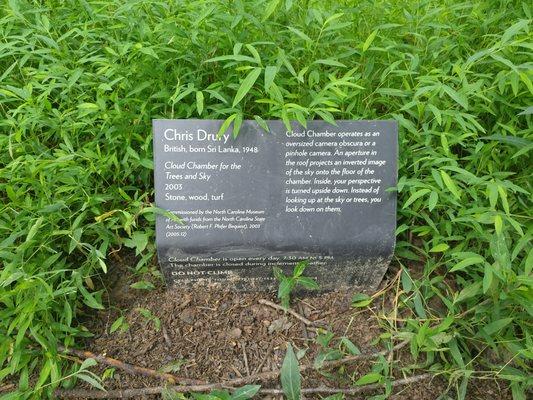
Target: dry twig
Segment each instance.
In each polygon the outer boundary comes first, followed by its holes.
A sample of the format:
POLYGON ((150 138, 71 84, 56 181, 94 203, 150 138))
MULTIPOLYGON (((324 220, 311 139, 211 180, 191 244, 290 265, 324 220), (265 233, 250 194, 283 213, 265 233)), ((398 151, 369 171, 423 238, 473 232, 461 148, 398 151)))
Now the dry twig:
POLYGON ((162 334, 167 348, 171 348, 172 347, 172 343, 168 335, 168 333, 164 325, 161 325, 162 334))
POLYGON ((308 326, 312 326, 316 325, 315 323, 311 321, 299 314, 295 311, 291 309, 286 309, 279 305, 271 301, 264 299, 260 299, 258 302, 261 304, 269 306, 277 310, 278 310, 289 313, 290 314, 308 326))
POLYGON ((251 374, 249 367, 248 359, 247 355, 244 341, 241 342, 241 347, 243 354, 243 359, 247 375, 248 376, 252 375, 251 374))
MULTIPOLYGON (((302 331, 305 339, 307 340, 309 339, 309 335, 306 324, 302 322, 302 331)), ((300 314, 301 315, 306 318, 307 317, 301 304, 302 303, 298 303, 298 311, 300 314)))
POLYGON ((152 369, 132 365, 113 358, 97 354, 87 351, 69 348, 59 345, 58 348, 59 351, 85 359, 91 358, 100 363, 103 364, 120 369, 132 375, 140 375, 157 378, 171 383, 180 383, 186 385, 206 384, 204 381, 182 377, 167 373, 160 372, 152 369))
POLYGON ((273 343, 271 342, 268 347, 266 352, 260 363, 257 367, 253 372, 255 374, 256 374, 261 370, 271 353, 273 349, 273 343))
POLYGON ((14 388, 16 386, 13 384, 5 384, 7 385, 0 386, 0 393, 6 392, 14 388))
MULTIPOLYGON (((325 394, 332 394, 341 393, 349 395, 354 395, 373 391, 382 388, 383 384, 370 384, 368 385, 346 388, 334 388, 325 386, 312 388, 302 388, 301 393, 306 394, 320 393, 325 394)), ((425 374, 417 375, 393 381, 391 383, 393 387, 407 385, 429 379, 434 375, 427 373, 425 374)), ((259 392, 266 394, 283 394, 282 389, 263 389, 259 392)))

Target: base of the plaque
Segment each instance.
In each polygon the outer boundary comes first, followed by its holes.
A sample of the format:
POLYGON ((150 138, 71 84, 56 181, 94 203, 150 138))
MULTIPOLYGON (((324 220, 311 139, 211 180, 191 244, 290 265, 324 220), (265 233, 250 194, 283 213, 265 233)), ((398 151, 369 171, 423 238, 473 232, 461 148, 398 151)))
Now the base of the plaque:
POLYGON ((280 256, 232 257, 196 256, 188 256, 180 258, 168 256, 159 259, 172 261, 163 262, 162 268, 167 286, 190 286, 221 287, 225 289, 248 291, 273 290, 277 288, 279 283, 274 276, 273 271, 274 267, 278 267, 287 275, 292 274, 293 268, 299 261, 308 260, 309 263, 303 275, 314 279, 320 283, 320 290, 335 290, 343 288, 355 288, 360 287, 369 290, 375 289, 381 281, 390 262, 390 257, 383 257, 343 260, 336 259, 331 256, 312 256, 306 257, 290 255, 280 256))

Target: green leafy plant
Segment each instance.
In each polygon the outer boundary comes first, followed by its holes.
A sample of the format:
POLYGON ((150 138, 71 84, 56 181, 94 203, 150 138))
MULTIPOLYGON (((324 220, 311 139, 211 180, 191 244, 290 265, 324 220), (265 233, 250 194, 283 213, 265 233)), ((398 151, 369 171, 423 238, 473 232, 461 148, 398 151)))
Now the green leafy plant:
POLYGON ((156 316, 149 310, 145 308, 139 307, 134 309, 136 310, 135 311, 139 312, 147 321, 153 323, 155 330, 158 331, 161 329, 161 323, 160 319, 156 316))
POLYGON ((287 346, 287 351, 282 365, 280 377, 282 388, 287 400, 299 400, 301 396, 301 378, 298 360, 290 342, 287 346))
POLYGON ((368 295, 363 293, 358 293, 352 296, 352 307, 358 307, 356 308, 365 307, 372 303, 372 298, 368 295))
POLYGON ((176 373, 180 371, 183 365, 187 364, 187 360, 183 359, 179 359, 177 360, 165 365, 159 369, 160 372, 169 373, 176 373))
POLYGON ((109 328, 109 333, 113 333, 117 331, 124 332, 128 330, 129 329, 129 325, 125 317, 124 316, 120 316, 112 323, 110 329, 109 328))
POLYGON ((116 370, 115 368, 106 368, 102 374, 101 381, 102 379, 102 382, 108 379, 113 379, 115 374, 116 370))
POLYGON ((148 281, 141 280, 130 285, 131 288, 141 290, 151 290, 155 289, 155 288, 154 284, 148 281))
POLYGON ((279 282, 278 293, 278 297, 281 301, 281 305, 286 309, 288 309, 290 304, 290 297, 295 288, 301 286, 304 288, 312 290, 319 289, 318 283, 312 278, 303 276, 305 269, 309 263, 309 261, 305 260, 297 263, 293 270, 292 275, 285 275, 281 269, 277 267, 273 267, 274 275, 279 282))
POLYGON ((320 350, 314 360, 314 366, 316 370, 321 369, 325 361, 337 360, 346 355, 357 355, 361 353, 359 349, 346 335, 336 339, 334 333, 320 329, 317 332, 316 341, 320 347, 320 350))

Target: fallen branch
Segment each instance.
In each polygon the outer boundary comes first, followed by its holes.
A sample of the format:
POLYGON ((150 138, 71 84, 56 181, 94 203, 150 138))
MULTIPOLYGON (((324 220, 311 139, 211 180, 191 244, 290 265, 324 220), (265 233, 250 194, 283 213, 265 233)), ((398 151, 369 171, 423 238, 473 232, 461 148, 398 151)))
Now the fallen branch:
MULTIPOLYGON (((367 385, 347 388, 336 388, 321 386, 323 387, 307 388, 301 388, 301 394, 311 394, 315 393, 330 394, 343 393, 341 394, 354 395, 369 392, 383 388, 383 384, 371 384, 367 385)), ((419 382, 433 377, 432 374, 427 373, 397 380, 391 382, 392 387, 396 387, 419 382)), ((259 391, 265 394, 283 394, 282 389, 263 389, 259 391)))
POLYGON ((290 314, 308 326, 316 326, 316 324, 303 316, 299 314, 295 311, 289 308, 287 309, 271 301, 264 299, 260 299, 258 302, 261 304, 266 305, 280 311, 286 312, 290 314))
POLYGON ((97 354, 87 351, 69 348, 59 345, 58 350, 64 353, 76 356, 83 359, 91 358, 100 363, 103 364, 120 369, 132 375, 141 375, 155 378, 166 381, 173 384, 178 383, 186 385, 192 385, 205 384, 204 381, 182 377, 167 373, 160 372, 152 369, 132 365, 113 358, 97 354))
MULTIPOLYGON (((123 398, 129 398, 149 395, 160 394, 166 390, 177 393, 202 392, 210 391, 214 389, 227 388, 224 384, 208 384, 204 385, 178 386, 163 386, 135 389, 113 390, 107 391, 76 389, 59 389, 55 391, 55 395, 59 398, 87 398, 100 399, 123 398)), ((383 384, 371 384, 363 386, 347 388, 336 388, 326 387, 304 388, 301 391, 302 394, 311 394, 315 393, 330 394, 340 393, 352 395, 370 392, 382 388, 383 384)), ((433 374, 422 374, 394 381, 390 384, 394 387, 411 384, 431 378, 433 374)), ((282 389, 271 389, 265 388, 258 391, 262 394, 283 394, 282 389)))

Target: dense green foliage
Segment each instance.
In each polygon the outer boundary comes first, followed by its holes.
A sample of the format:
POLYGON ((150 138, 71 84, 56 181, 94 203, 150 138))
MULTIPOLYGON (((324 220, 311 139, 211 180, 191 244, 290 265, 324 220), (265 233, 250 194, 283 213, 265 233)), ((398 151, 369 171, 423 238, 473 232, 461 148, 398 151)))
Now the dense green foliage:
POLYGON ((400 124, 399 219, 397 255, 403 267, 397 312, 406 323, 390 320, 391 331, 410 337, 412 354, 426 353, 425 367, 447 372, 463 394, 469 377, 509 379, 516 399, 524 397, 533 347, 531 341, 532 303, 531 145, 533 93, 531 11, 526 2, 505 0, 434 1, 394 0, 367 1, 211 0, 179 1, 38 1, 11 0, 0 3, 0 318, 0 382, 11 375, 20 378, 19 396, 44 397, 63 378, 79 369, 57 356, 57 344, 71 345, 87 333, 78 320, 88 308, 101 308, 99 285, 109 252, 123 245, 134 248, 141 258, 136 270, 147 271, 154 253, 153 236, 151 118, 224 118, 238 126, 242 119, 344 119, 396 119, 400 124))

